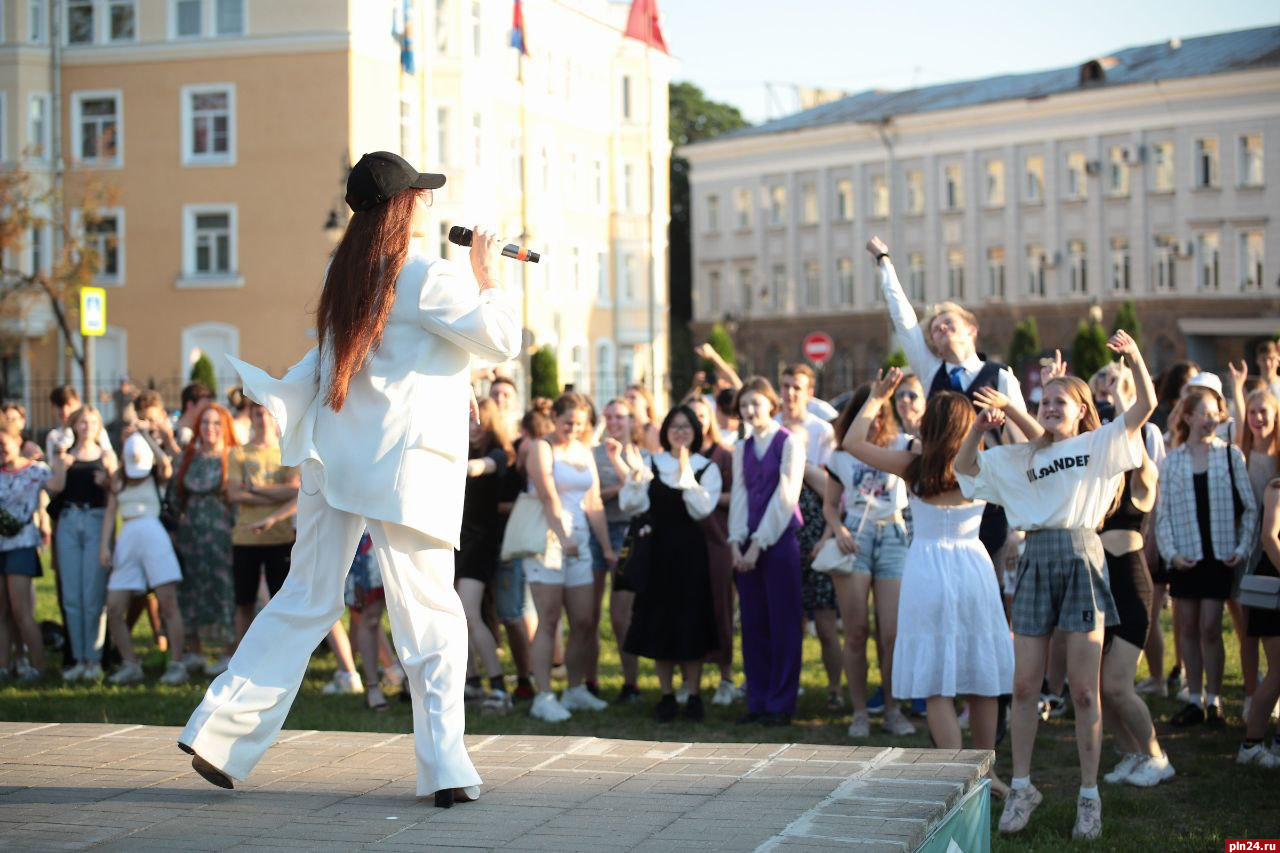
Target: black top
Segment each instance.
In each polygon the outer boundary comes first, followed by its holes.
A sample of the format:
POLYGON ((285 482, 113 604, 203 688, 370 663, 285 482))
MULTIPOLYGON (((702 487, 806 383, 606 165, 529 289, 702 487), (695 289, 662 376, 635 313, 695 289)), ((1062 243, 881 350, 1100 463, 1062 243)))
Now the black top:
POLYGON ((99 485, 94 478, 99 478, 105 484, 107 477, 105 468, 100 460, 88 461, 77 460, 67 469, 65 485, 60 497, 67 504, 86 505, 93 508, 106 507, 107 493, 104 485, 99 485))
POLYGON ((503 448, 497 446, 483 455, 473 448, 469 451, 469 459, 492 459, 497 467, 495 473, 467 478, 464 496, 461 533, 464 539, 492 539, 499 530, 499 516, 497 510, 502 483, 508 469, 507 456, 503 448))
MULTIPOLYGON (((973 403, 975 393, 983 388, 998 389, 998 377, 1001 370, 1006 369, 1004 365, 995 361, 984 360, 982 366, 968 387, 960 391, 973 403)), ((945 360, 935 372, 928 394, 929 398, 942 391, 952 391, 950 374, 945 360)))
POLYGON ((1131 474, 1125 473, 1123 480, 1123 489, 1119 505, 1115 513, 1106 519, 1102 527, 1102 531, 1117 530, 1126 530, 1140 532, 1146 515, 1135 507, 1132 501, 1131 488, 1131 474))
POLYGON ((1193 485, 1197 520, 1201 542, 1203 559, 1207 561, 1214 559, 1214 554, 1210 516, 1210 502, 1208 482, 1208 472, 1193 474, 1193 485))

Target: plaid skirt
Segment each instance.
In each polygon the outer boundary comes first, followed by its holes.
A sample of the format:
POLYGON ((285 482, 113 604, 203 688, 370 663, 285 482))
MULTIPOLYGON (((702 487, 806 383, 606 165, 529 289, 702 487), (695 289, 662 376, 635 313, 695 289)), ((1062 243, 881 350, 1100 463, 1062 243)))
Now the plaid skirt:
POLYGON ((1085 529, 1029 530, 1019 563, 1012 607, 1012 628, 1015 634, 1034 636, 1048 635, 1055 629, 1085 633, 1119 623, 1119 616, 1110 590, 1105 553, 1097 532, 1085 529))

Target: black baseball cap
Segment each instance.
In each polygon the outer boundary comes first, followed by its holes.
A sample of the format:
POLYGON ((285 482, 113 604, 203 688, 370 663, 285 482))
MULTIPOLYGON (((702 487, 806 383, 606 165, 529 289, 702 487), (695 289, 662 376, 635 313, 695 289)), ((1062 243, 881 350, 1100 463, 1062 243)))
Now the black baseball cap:
POLYGON ((352 169, 347 180, 345 201, 354 212, 367 211, 387 201, 394 195, 408 188, 435 190, 444 185, 446 179, 443 174, 417 172, 404 158, 390 152, 380 151, 363 155, 359 161, 352 169))

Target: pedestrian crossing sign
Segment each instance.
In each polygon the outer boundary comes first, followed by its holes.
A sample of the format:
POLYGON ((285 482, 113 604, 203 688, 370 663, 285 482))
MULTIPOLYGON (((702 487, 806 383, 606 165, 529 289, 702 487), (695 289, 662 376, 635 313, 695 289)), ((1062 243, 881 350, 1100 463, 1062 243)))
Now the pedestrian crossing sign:
POLYGON ((80 293, 80 330, 82 336, 102 336, 106 329, 106 290, 98 287, 82 287, 80 293))

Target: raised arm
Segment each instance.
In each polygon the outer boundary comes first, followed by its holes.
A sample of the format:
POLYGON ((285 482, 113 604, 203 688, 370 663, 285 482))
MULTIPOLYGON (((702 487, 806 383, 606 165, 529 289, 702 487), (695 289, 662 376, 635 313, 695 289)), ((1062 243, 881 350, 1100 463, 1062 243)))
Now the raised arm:
POLYGON ((1006 434, 1017 437, 1016 443, 1022 440, 1036 441, 1043 435, 1044 430, 1035 419, 1024 408, 1009 397, 994 388, 987 387, 978 390, 974 395, 975 403, 982 409, 996 409, 1002 411, 1008 420, 1017 427, 1017 431, 1006 430, 1006 434))
POLYGON ((957 454, 954 464, 954 469, 957 474, 976 478, 980 472, 978 452, 984 434, 990 429, 998 429, 1004 424, 1005 416, 1001 410, 989 408, 981 411, 966 436, 957 454))
POLYGON ((878 269, 880 286, 893 324, 910 367, 927 389, 941 361, 929 348, 914 309, 903 291, 888 253, 888 246, 876 235, 867 242, 866 247, 878 269))
POLYGON ((1248 375, 1248 369, 1247 362, 1242 358, 1239 369, 1228 360, 1228 369, 1230 374, 1231 396, 1230 400, 1234 409, 1238 427, 1235 431, 1235 443, 1243 449, 1244 437, 1248 431, 1245 402, 1244 385, 1248 375))
POLYGON ((1156 408, 1156 392, 1144 360, 1136 343, 1128 333, 1123 330, 1118 330, 1107 343, 1108 348, 1124 356, 1133 370, 1137 395, 1135 404, 1123 414, 1127 431, 1132 434, 1138 432, 1156 408))
POLYGON ((470 353, 497 362, 515 358, 520 352, 521 328, 514 305, 500 290, 491 284, 477 288, 448 261, 438 260, 432 262, 416 259, 408 263, 402 276, 409 275, 412 281, 422 280, 419 296, 419 322, 425 330, 437 334, 470 353))
POLYGON ((733 367, 729 365, 709 343, 704 343, 695 348, 695 353, 712 363, 718 376, 736 390, 741 388, 743 383, 739 375, 733 367))
POLYGON ((903 373, 894 366, 885 374, 878 375, 866 402, 850 426, 843 440, 843 449, 861 461, 881 471, 903 477, 907 469, 915 455, 908 450, 895 450, 879 446, 868 440, 869 431, 882 407, 889 405, 894 390, 900 381, 903 373))

